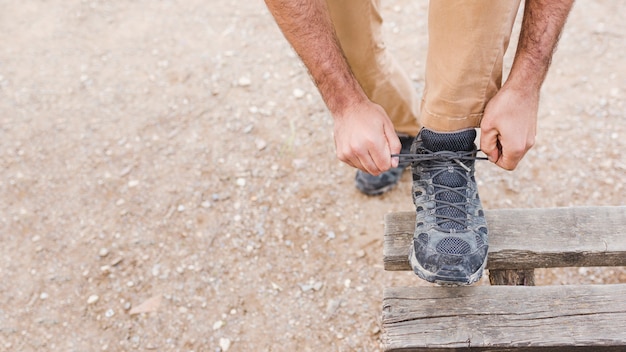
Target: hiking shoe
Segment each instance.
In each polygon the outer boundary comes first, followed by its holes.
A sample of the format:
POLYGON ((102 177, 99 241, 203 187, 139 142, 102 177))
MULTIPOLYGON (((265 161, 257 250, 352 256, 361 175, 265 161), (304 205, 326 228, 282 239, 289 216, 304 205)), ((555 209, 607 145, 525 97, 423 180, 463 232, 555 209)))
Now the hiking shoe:
POLYGON ((473 129, 452 133, 437 133, 427 129, 422 129, 416 138, 411 148, 414 159, 412 163, 413 187, 413 199, 416 209, 416 223, 413 241, 409 255, 409 260, 414 272, 424 280, 445 285, 470 285, 481 278, 486 262, 488 247, 488 231, 474 176, 474 163, 477 151, 474 141, 477 132, 473 129))
MULTIPOLYGON (((366 195, 373 196, 380 195, 394 188, 398 184, 403 172, 410 164, 410 162, 400 160, 398 167, 389 169, 389 170, 377 176, 374 176, 360 170, 357 170, 355 181, 356 188, 366 195)), ((398 136, 402 145, 401 152, 403 154, 409 153, 413 141, 413 137, 405 136, 398 136)))

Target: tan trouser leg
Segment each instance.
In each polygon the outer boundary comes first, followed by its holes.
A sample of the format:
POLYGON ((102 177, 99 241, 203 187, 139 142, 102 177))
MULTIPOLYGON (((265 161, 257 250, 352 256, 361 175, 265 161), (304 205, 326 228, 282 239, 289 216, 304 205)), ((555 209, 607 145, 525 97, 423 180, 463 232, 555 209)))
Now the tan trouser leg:
POLYGON ((386 49, 382 36, 382 18, 379 11, 380 0, 327 0, 334 26, 344 52, 355 76, 370 99, 383 107, 391 119, 397 132, 415 136, 419 131, 418 119, 420 99, 411 81, 386 49))
POLYGON ((509 41, 512 28, 519 6, 520 0, 431 0, 429 7, 429 43, 426 68, 425 87, 421 108, 420 121, 424 127, 438 131, 454 131, 467 128, 479 127, 485 106, 501 87, 503 58, 509 41))

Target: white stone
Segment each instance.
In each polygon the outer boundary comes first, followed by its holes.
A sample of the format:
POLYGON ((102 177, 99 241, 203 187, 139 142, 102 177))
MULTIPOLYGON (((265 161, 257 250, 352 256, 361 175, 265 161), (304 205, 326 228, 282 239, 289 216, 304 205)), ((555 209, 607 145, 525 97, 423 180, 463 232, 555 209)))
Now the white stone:
POLYGON ((248 77, 244 77, 246 76, 239 78, 238 83, 238 85, 242 87, 246 87, 251 85, 251 79, 248 77))
POLYGON ((223 352, 227 352, 230 348, 231 347, 231 343, 230 339, 226 338, 220 338, 219 344, 221 349, 223 352))
POLYGON ((296 87, 293 91, 293 96, 299 99, 305 96, 306 92, 304 90, 297 88, 296 87))
POLYGON ((261 139, 257 139, 255 142, 256 147, 258 151, 264 150, 267 146, 267 142, 265 140, 261 139))
POLYGON ((215 331, 220 329, 225 325, 224 321, 220 320, 218 321, 216 321, 213 325, 213 330, 215 330, 215 331))

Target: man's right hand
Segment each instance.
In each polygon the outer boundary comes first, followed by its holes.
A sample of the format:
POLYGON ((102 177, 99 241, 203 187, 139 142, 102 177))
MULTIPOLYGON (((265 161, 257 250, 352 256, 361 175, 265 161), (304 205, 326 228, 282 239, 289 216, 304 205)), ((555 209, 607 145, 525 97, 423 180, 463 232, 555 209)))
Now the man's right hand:
POLYGON ((375 176, 380 174, 398 165, 398 158, 392 158, 390 154, 398 154, 401 149, 401 144, 391 121, 382 107, 368 100, 346 109, 341 116, 334 116, 334 135, 337 157, 345 163, 375 176))
POLYGON ((264 0, 287 39, 301 58, 307 68, 334 118, 336 154, 340 160, 367 173, 378 175, 399 164, 397 159, 390 155, 400 153, 401 145, 391 121, 383 109, 369 100, 354 76, 343 54, 334 30, 325 0, 264 0))

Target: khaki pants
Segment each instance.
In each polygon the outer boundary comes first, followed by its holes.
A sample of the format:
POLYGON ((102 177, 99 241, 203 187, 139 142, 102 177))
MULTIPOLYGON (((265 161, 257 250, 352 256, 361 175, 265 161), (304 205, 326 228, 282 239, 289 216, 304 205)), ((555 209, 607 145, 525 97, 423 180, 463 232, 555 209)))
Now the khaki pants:
POLYGON ((424 92, 421 101, 411 81, 386 49, 382 36, 382 18, 380 12, 380 0, 327 0, 333 23, 343 50, 357 79, 371 100, 381 105, 392 120, 397 132, 416 136, 421 126, 437 131, 446 132, 479 127, 485 106, 501 87, 503 58, 507 47, 520 0, 430 0, 428 17, 429 39, 426 67, 424 92))

